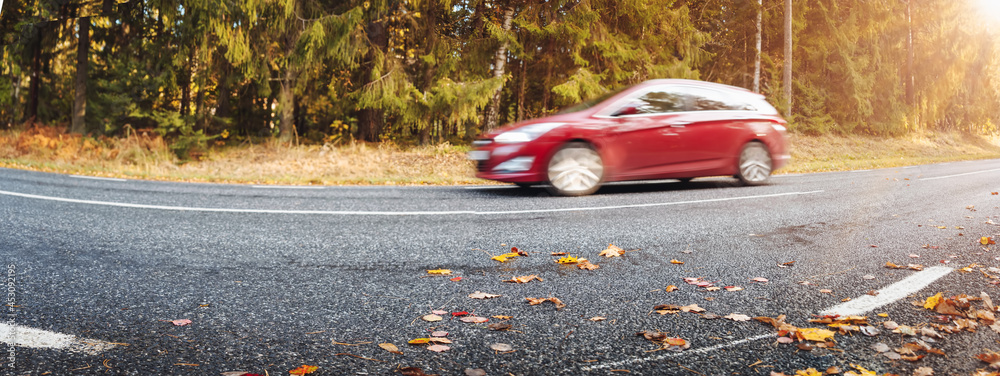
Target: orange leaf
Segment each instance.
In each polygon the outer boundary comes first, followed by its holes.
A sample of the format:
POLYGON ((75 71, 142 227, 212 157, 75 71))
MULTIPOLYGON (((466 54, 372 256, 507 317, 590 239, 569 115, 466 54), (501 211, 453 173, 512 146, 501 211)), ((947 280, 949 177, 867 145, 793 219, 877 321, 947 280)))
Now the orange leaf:
POLYGON ((622 249, 612 244, 609 244, 608 248, 604 250, 599 253, 600 256, 611 257, 618 257, 622 255, 625 251, 622 249))
POLYGON ((990 237, 982 237, 980 241, 981 244, 983 245, 987 245, 996 244, 996 242, 990 237))
POLYGON ((449 280, 456 282, 463 280, 461 279, 463 278, 459 276, 457 277, 452 278, 449 280))
POLYGON ((426 344, 430 342, 429 338, 418 338, 408 341, 408 343, 413 345, 426 344))
POLYGON ((674 259, 673 258, 670 262, 673 264, 679 264, 677 265, 684 264, 684 262, 674 259))
POLYGON ((288 372, 291 374, 296 375, 302 375, 309 374, 314 372, 319 368, 316 366, 303 365, 299 367, 288 372))
POLYGON ((591 263, 587 260, 583 259, 577 265, 577 267, 581 269, 592 270, 598 269, 600 267, 596 264, 591 263))
POLYGON ((678 287, 674 285, 670 285, 663 289, 667 292, 672 292, 678 289, 678 287))

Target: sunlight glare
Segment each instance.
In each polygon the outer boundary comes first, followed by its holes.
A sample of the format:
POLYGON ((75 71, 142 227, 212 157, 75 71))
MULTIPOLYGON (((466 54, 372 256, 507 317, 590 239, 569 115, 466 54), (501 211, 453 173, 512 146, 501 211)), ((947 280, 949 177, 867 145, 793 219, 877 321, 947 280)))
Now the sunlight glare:
POLYGON ((1000 0, 974 0, 975 6, 980 12, 980 16, 989 21, 996 22, 1000 22, 1000 0))

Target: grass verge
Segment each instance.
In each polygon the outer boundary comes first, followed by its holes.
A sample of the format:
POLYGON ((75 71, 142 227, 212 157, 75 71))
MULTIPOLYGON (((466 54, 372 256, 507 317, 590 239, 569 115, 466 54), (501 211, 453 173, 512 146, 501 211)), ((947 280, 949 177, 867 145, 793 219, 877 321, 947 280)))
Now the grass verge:
MULTIPOLYGON (((40 127, 26 130, 0 130, 0 167, 82 175, 154 180, 255 184, 332 185, 445 185, 490 183, 473 177, 475 167, 464 157, 469 146, 444 144, 415 147, 403 147, 391 144, 302 145, 289 146, 275 142, 214 147, 198 161, 180 162, 160 136, 140 133, 121 138, 89 138, 65 134, 62 128, 40 127)), ((895 138, 880 138, 860 136, 790 136, 792 162, 777 173, 799 173, 881 168, 964 160, 1000 158, 1000 138, 948 133, 944 134, 916 134, 895 138)))

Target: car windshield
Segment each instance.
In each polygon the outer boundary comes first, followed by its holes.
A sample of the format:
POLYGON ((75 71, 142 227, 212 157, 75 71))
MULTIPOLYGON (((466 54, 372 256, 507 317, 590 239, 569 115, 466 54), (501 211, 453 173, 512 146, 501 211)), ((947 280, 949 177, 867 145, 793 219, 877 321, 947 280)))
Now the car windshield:
POLYGON ((585 110, 590 108, 617 94, 626 88, 624 87, 609 92, 599 96, 584 101, 566 108, 558 112, 558 114, 564 114, 577 112, 585 110))

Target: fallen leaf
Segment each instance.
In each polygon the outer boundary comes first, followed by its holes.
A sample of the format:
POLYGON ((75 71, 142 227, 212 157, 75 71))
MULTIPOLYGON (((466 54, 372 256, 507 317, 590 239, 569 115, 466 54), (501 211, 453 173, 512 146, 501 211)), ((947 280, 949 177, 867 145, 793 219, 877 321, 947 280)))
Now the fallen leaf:
POLYGON ((493 350, 501 352, 505 352, 512 351, 513 349, 511 345, 503 343, 495 343, 488 346, 493 350))
POLYGON ((1000 369, 1000 354, 989 350, 986 352, 974 356, 984 362, 989 363, 990 368, 996 369, 1000 369))
POLYGON ((915 369, 913 373, 913 376, 932 376, 934 375, 934 371, 932 368, 928 367, 921 367, 916 369, 915 369))
POLYGON ((588 319, 591 321, 597 322, 599 321, 603 321, 607 319, 606 317, 598 316, 588 319))
POLYGON ((248 372, 242 371, 230 371, 226 372, 222 372, 221 375, 224 376, 244 376, 249 374, 248 372))
POLYGON ((449 348, 451 347, 444 345, 437 344, 429 346, 428 345, 427 350, 428 350, 436 352, 443 352, 451 349, 449 348))
POLYGON ((391 353, 392 353, 400 355, 404 354, 398 349, 398 347, 391 343, 380 343, 378 346, 383 349, 391 353))
POLYGON ((679 338, 668 338, 664 340, 664 343, 671 346, 676 346, 683 347, 687 345, 687 341, 683 339, 679 338))
POLYGON ((469 312, 465 311, 459 311, 457 312, 453 312, 450 314, 454 317, 458 317, 465 316, 469 315, 469 312))
POLYGON ((502 320, 508 320, 512 318, 512 316, 496 315, 491 317, 502 320))
POLYGON ((315 372, 318 368, 318 366, 315 366, 303 365, 299 367, 288 372, 291 374, 294 375, 302 375, 309 374, 315 372))
POLYGON ((703 312, 706 310, 696 305, 698 304, 691 304, 689 305, 680 307, 679 309, 685 312, 691 312, 698 313, 703 312))
POLYGON ((519 255, 520 256, 527 257, 528 255, 529 254, 525 251, 521 250, 516 247, 512 247, 511 249, 511 253, 515 253, 519 255))
POLYGON ((547 298, 533 298, 527 297, 529 298, 525 298, 529 303, 531 305, 537 305, 547 301, 553 302, 556 306, 557 310, 561 309, 567 305, 557 298, 553 297, 547 298))
POLYGON ((721 318, 717 315, 712 313, 706 313, 701 316, 705 319, 710 320, 721 318))
POLYGON ((444 315, 448 314, 448 312, 440 310, 432 310, 432 313, 438 315, 444 315))
POLYGON ((684 262, 674 259, 673 259, 669 262, 673 264, 677 264, 679 265, 684 264, 684 262))
POLYGON ((729 319, 736 321, 748 321, 752 318, 751 317, 746 315, 736 313, 732 313, 723 317, 729 319))
MULTIPOLYGON (((795 346, 797 347, 801 350, 806 351, 811 351, 813 350, 813 346, 807 343, 803 342, 800 343, 795 346)), ((799 374, 798 372, 797 375, 799 374)))
POLYGON ((564 256, 568 253, 564 252, 553 252, 552 251, 551 256, 564 256))
POLYGON ((876 277, 872 275, 866 275, 862 277, 862 279, 867 280, 872 280, 876 279, 876 277))
POLYGON ((791 338, 782 336, 783 337, 778 337, 777 340, 778 343, 787 344, 793 343, 795 341, 791 338))
POLYGON ((796 261, 790 261, 783 263, 777 265, 782 268, 790 267, 794 265, 796 261))
POLYGON ((991 238, 993 237, 983 237, 980 239, 980 243, 983 245, 989 245, 996 244, 996 242, 991 238))
POLYGON ((480 368, 475 369, 465 368, 464 372, 466 376, 487 376, 487 375, 486 371, 480 368))
POLYGON ((891 351, 887 351, 889 352, 882 353, 882 355, 891 360, 901 360, 902 356, 898 353, 891 351))
POLYGON ((427 273, 431 275, 449 275, 453 272, 447 269, 436 269, 434 270, 427 270, 427 273))
POLYGON ((430 338, 417 338, 409 341, 408 340, 408 344, 415 345, 426 344, 430 342, 430 338))
POLYGON ((192 323, 192 321, 188 319, 179 319, 177 320, 172 320, 171 323, 176 326, 184 326, 188 325, 192 323))
POLYGON ((889 346, 883 343, 877 343, 873 345, 872 346, 872 347, 876 352, 883 353, 890 351, 891 349, 889 346))
POLYGON ((886 268, 897 269, 901 269, 905 268, 905 267, 897 265, 891 262, 886 262, 885 266, 886 268))
POLYGON ((816 328, 799 328, 797 331, 797 335, 802 339, 811 341, 824 342, 828 340, 834 338, 835 332, 829 330, 816 328))
POLYGON ((437 376, 437 374, 426 374, 421 368, 417 367, 404 367, 406 368, 401 368, 397 370, 398 372, 404 376, 437 376))
POLYGON ((498 261, 504 263, 508 261, 509 259, 514 258, 521 256, 517 253, 508 253, 496 256, 495 256, 490 259, 498 261))
POLYGON ((869 336, 873 337, 878 335, 882 332, 873 326, 861 326, 860 329, 861 333, 867 336, 869 336))
POLYGON ((894 330, 898 328, 899 326, 896 322, 892 321, 885 321, 883 324, 884 327, 889 330, 894 330))
POLYGON ((456 282, 461 281, 462 279, 462 277, 460 276, 452 278, 449 280, 456 282))
POLYGON ((466 323, 483 323, 488 322, 489 319, 484 317, 472 316, 467 316, 469 317, 464 317, 460 319, 459 320, 466 323))
POLYGON ((924 267, 923 265, 917 264, 909 264, 907 265, 907 269, 908 269, 916 271, 922 271, 924 267))
POLYGON ((723 288, 712 286, 714 287, 708 287, 707 286, 706 291, 712 292, 721 290, 723 288))
POLYGON ((832 290, 828 289, 820 289, 819 292, 821 293, 825 293, 832 294, 833 292, 832 290))
POLYGON ((768 279, 761 277, 755 277, 757 278, 753 278, 752 281, 757 282, 765 283, 768 282, 768 279))
POLYGON ((934 309, 941 301, 942 296, 940 292, 936 294, 927 298, 928 299, 924 301, 924 308, 929 309, 934 309))
POLYGON ((469 298, 476 299, 489 299, 499 297, 502 295, 494 294, 483 293, 479 291, 476 291, 475 293, 468 295, 469 298))
POLYGON ((742 287, 738 286, 726 286, 725 288, 726 290, 731 292, 736 291, 742 291, 743 289, 742 287))
POLYGON ((448 336, 449 333, 445 331, 435 331, 431 333, 432 338, 433 337, 444 337, 448 336))
POLYGON ((488 329, 495 331, 502 331, 511 329, 512 325, 508 323, 495 323, 488 325, 488 329))
POLYGON ((678 287, 674 285, 669 285, 663 290, 666 292, 672 292, 678 289, 678 287))
POLYGON ((832 375, 841 373, 842 371, 839 367, 835 366, 831 366, 824 372, 828 375, 832 375))
POLYGON ((919 258, 920 256, 916 254, 910 254, 909 257, 912 258, 919 258))
POLYGON ((433 314, 429 314, 421 317, 424 321, 433 322, 442 321, 443 319, 441 316, 433 314))
POLYGON ((578 269, 593 270, 597 269, 600 267, 596 264, 594 264, 584 259, 580 259, 577 265, 578 269))
POLYGON ((503 282, 516 283, 527 283, 534 280, 543 281, 545 281, 537 275, 532 275, 517 277, 515 277, 510 280, 506 280, 503 282))
POLYGON ((622 249, 612 244, 609 244, 608 248, 604 250, 599 253, 600 256, 604 256, 609 258, 612 257, 618 257, 622 255, 625 251, 622 249))
POLYGON ((578 258, 571 256, 567 256, 555 261, 556 263, 563 264, 574 264, 578 262, 578 258))

